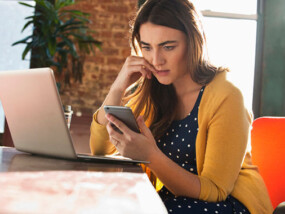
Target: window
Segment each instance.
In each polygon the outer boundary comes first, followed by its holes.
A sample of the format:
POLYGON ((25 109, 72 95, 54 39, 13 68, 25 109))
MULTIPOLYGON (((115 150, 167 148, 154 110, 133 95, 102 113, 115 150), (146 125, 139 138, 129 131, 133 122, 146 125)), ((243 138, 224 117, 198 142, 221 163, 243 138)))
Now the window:
MULTIPOLYGON (((27 36, 31 33, 32 28, 26 29, 22 34, 20 29, 22 29, 26 21, 24 18, 32 14, 31 9, 26 7, 19 4, 17 0, 11 1, 4 0, 0 0, 0 8, 1 12, 0 27, 1 25, 0 32, 1 37, 0 44, 1 49, 0 56, 0 72, 6 70, 12 70, 29 68, 29 60, 24 60, 26 61, 21 60, 21 56, 25 46, 17 45, 12 47, 11 44, 27 36)), ((0 133, 4 133, 4 114, 3 110, 0 99, 0 133)), ((31 4, 35 1, 22 1, 31 4)))
POLYGON ((206 11, 210 11, 214 13, 217 12, 227 13, 231 13, 232 15, 230 16, 235 16, 235 14, 246 15, 256 15, 257 7, 257 0, 192 0, 193 3, 198 6, 199 9, 203 11, 203 13, 206 11))
POLYGON ((248 108, 252 109, 253 87, 254 78, 255 56, 256 37, 257 17, 257 0, 193 0, 194 3, 204 16, 203 22, 206 35, 210 59, 214 65, 228 67, 231 71, 228 75, 229 79, 242 91, 245 99, 245 103, 248 108))

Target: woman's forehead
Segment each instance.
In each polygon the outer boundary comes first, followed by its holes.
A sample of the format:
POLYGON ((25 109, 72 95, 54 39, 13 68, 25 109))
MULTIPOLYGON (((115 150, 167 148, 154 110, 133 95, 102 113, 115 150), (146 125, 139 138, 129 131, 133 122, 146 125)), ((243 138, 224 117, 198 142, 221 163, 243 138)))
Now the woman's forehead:
POLYGON ((141 25, 139 30, 140 36, 141 41, 148 43, 158 44, 165 41, 179 41, 183 39, 185 39, 185 35, 182 31, 176 30, 176 29, 160 25, 153 24, 149 22, 148 22, 141 25))

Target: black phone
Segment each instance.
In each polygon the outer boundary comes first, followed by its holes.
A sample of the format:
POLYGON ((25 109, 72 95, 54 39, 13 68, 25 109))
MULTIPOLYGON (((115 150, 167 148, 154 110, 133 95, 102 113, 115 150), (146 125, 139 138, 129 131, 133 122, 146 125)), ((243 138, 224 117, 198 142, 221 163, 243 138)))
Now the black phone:
MULTIPOLYGON (((123 106, 115 106, 105 105, 104 108, 105 113, 107 113, 111 114, 117 118, 125 124, 133 131, 139 133, 140 133, 140 131, 135 118, 131 109, 131 108, 123 106)), ((121 133, 122 133, 116 126, 112 124, 112 127, 117 131, 121 133)))

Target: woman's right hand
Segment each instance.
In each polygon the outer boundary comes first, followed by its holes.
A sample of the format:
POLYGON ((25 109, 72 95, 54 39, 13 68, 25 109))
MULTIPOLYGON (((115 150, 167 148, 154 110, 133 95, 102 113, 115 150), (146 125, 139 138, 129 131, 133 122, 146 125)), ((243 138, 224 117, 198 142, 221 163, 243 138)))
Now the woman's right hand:
MULTIPOLYGON (((136 56, 128 56, 122 68, 112 86, 109 92, 102 105, 102 106, 107 105, 121 105, 121 101, 125 91, 128 87, 136 81, 142 76, 146 78, 151 79, 152 75, 152 72, 156 72, 153 66, 149 63, 142 57, 136 56)), ((108 121, 105 117, 105 113, 103 109, 104 108, 100 108, 97 117, 97 122, 100 124, 105 125, 109 122, 108 121)))
POLYGON ((136 81, 142 76, 146 78, 151 79, 152 75, 152 72, 156 72, 153 66, 142 57, 136 56, 128 56, 122 68, 113 84, 113 87, 123 92, 132 84, 136 81))

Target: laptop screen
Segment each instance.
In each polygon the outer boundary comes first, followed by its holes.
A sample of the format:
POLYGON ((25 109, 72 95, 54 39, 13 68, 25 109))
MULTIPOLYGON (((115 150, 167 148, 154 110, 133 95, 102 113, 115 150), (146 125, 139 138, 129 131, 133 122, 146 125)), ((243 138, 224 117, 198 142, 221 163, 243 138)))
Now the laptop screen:
POLYGON ((52 69, 48 68, 41 68, 39 69, 32 69, 12 71, 0 71, 0 99, 2 103, 12 137, 15 147, 19 150, 32 153, 67 158, 77 158, 73 147, 72 142, 64 116, 62 105, 57 89, 52 69))

